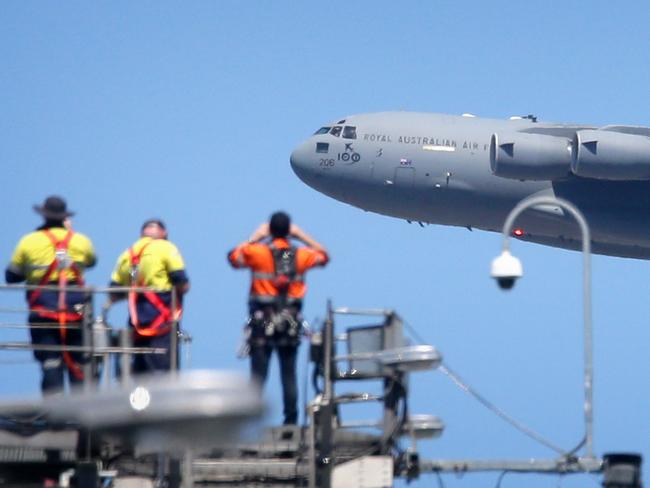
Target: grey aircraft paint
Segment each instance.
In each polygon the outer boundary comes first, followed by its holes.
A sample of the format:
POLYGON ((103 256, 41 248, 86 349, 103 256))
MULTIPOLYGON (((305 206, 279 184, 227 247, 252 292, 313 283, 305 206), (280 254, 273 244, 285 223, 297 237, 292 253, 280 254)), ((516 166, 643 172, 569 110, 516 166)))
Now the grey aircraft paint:
MULTIPOLYGON (((593 126, 543 123, 531 117, 502 120, 450 115, 406 112, 386 112, 350 116, 324 127, 296 148, 291 155, 291 167, 303 182, 326 195, 368 211, 418 222, 467 227, 500 232, 508 212, 523 198, 533 195, 557 196, 571 201, 583 212, 591 227, 594 253, 650 260, 650 129, 644 127, 608 126, 599 129, 593 126)), ((520 239, 573 250, 581 247, 578 225, 558 208, 544 207, 528 211, 516 223, 524 232, 520 239)))

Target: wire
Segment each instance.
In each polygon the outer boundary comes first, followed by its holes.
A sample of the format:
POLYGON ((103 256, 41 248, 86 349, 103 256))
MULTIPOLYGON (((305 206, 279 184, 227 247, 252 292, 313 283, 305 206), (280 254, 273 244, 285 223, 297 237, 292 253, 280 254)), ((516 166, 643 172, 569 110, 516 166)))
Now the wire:
POLYGON ((435 471, 436 479, 437 479, 439 488, 445 488, 445 485, 441 475, 439 471, 435 471))
POLYGON ((427 343, 419 334, 416 329, 412 326, 405 320, 403 320, 403 322, 406 327, 411 333, 417 341, 418 340, 421 344, 425 344, 427 343))
POLYGON ((489 410, 508 423, 513 427, 534 440, 563 456, 570 454, 533 430, 510 416, 479 393, 472 387, 464 381, 445 364, 440 364, 439 369, 453 381, 457 386, 470 395, 489 410))
POLYGON ((580 450, 585 444, 587 439, 585 435, 577 445, 567 453, 567 457, 574 457, 578 450, 580 450))
MULTIPOLYGON (((461 389, 473 397, 480 403, 510 425, 532 439, 563 456, 570 457, 584 444, 584 440, 575 448, 571 451, 567 452, 542 436, 530 428, 513 418, 487 399, 466 382, 445 363, 439 365, 439 369, 457 385, 461 389)), ((405 326, 418 341, 422 343, 427 343, 408 322, 404 321, 405 326)))
POLYGON ((497 484, 496 482, 495 488, 500 488, 501 486, 502 481, 505 476, 511 472, 507 470, 503 470, 505 471, 502 471, 497 479, 497 484))

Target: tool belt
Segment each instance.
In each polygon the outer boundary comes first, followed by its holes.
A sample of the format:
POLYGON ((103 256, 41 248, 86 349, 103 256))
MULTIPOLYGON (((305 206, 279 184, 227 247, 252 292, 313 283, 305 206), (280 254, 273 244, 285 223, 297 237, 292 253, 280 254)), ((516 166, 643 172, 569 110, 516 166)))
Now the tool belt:
POLYGON ((296 307, 288 307, 277 310, 272 307, 264 307, 252 312, 245 327, 249 329, 249 337, 248 341, 251 346, 258 346, 269 345, 276 346, 299 345, 302 329, 302 316, 296 307))

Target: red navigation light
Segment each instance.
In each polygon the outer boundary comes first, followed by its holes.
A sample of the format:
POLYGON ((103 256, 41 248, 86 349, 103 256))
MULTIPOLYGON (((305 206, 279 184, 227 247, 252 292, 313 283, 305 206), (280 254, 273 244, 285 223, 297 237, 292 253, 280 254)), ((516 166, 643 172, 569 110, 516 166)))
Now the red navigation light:
POLYGON ((513 235, 517 237, 522 237, 524 234, 524 230, 521 228, 517 228, 513 230, 513 235))

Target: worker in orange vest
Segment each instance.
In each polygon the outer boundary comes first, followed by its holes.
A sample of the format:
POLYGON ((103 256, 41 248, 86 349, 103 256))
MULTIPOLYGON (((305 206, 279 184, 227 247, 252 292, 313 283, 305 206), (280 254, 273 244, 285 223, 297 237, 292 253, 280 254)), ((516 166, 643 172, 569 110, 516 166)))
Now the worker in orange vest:
MULTIPOLYGON (((44 223, 33 232, 26 235, 19 241, 5 275, 6 283, 26 283, 37 287, 27 291, 27 300, 30 310, 29 318, 31 339, 34 346, 82 346, 81 330, 84 308, 88 297, 79 289, 67 289, 71 285, 77 287, 84 286, 84 270, 95 265, 96 257, 91 241, 85 235, 73 231, 69 218, 75 213, 68 211, 64 198, 49 195, 42 205, 34 205, 34 210, 44 218, 44 223)), ((49 351, 35 349, 34 354, 41 366, 42 376, 41 388, 44 394, 61 392, 64 385, 64 370, 68 369, 70 385, 83 381, 82 354, 68 351, 49 351)))
POLYGON ((267 378, 269 361, 273 350, 277 350, 280 364, 284 406, 284 424, 296 424, 298 415, 297 406, 296 365, 297 348, 299 344, 302 320, 301 311, 306 291, 305 274, 311 268, 326 265, 330 259, 324 247, 291 222, 289 215, 283 212, 276 212, 271 216, 270 221, 259 226, 247 241, 240 244, 228 254, 228 259, 233 268, 251 268, 252 278, 249 296, 249 340, 252 377, 262 386, 267 378), (290 243, 291 238, 304 243, 307 247, 296 247, 290 243))

